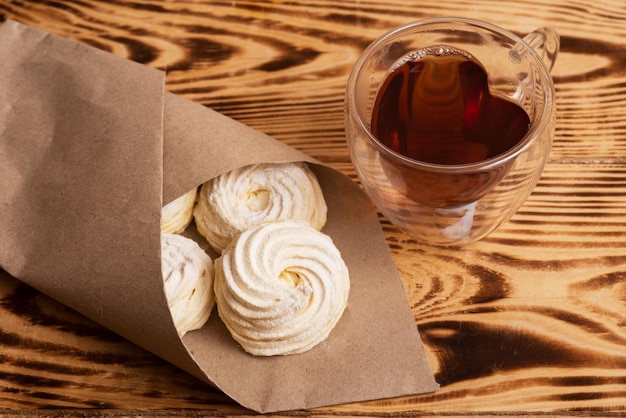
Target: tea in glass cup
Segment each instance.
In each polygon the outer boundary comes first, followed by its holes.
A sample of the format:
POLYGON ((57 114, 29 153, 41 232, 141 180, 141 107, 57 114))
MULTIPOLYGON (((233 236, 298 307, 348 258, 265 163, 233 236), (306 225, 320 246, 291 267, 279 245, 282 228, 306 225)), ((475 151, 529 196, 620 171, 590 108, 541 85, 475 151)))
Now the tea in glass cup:
POLYGON ((382 213, 393 223, 420 241, 437 245, 463 244, 483 238, 512 216, 524 202, 538 181, 550 151, 555 125, 554 87, 549 72, 558 52, 559 36, 551 29, 539 29, 522 39, 502 29, 484 22, 467 19, 440 18, 418 21, 393 30, 372 43, 358 60, 350 76, 346 93, 346 132, 352 160, 362 185, 382 213))

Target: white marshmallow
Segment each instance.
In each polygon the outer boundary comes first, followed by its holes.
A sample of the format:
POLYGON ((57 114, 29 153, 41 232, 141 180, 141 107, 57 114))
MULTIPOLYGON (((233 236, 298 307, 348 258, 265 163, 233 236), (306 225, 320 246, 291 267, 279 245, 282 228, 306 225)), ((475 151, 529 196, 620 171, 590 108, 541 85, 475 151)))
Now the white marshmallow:
POLYGON ((189 331, 201 328, 209 318, 215 302, 213 290, 214 274, 214 267, 212 259, 205 253, 195 241, 177 234, 161 234, 162 272, 165 292, 171 314, 178 333, 182 336, 189 331))
POLYGON ((347 305, 350 286, 348 269, 331 238, 302 221, 285 220, 264 223, 250 228, 239 235, 224 251, 215 263, 216 272, 214 289, 219 315, 233 337, 248 353, 261 356, 295 354, 307 351, 326 339, 341 317, 347 305))
POLYGON ((308 222, 316 229, 320 230, 326 222, 327 208, 321 188, 314 174, 305 163, 285 163, 279 164, 265 163, 245 167, 226 173, 203 184, 199 194, 198 204, 194 210, 194 216, 198 230, 219 254, 231 241, 237 235, 250 227, 266 221, 285 219, 300 219, 308 222))
POLYGON ((161 211, 161 232, 166 233, 179 233, 185 230, 193 218, 193 210, 195 203, 197 193, 197 189, 196 187, 178 198, 164 206, 161 211))

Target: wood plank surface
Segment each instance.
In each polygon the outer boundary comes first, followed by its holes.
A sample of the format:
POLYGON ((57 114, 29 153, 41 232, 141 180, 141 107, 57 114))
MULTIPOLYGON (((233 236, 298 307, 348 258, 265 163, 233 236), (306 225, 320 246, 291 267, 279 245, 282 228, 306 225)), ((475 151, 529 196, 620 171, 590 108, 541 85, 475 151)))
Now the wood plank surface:
MULTIPOLYGON (((11 19, 69 38, 74 39, 166 71, 168 90, 206 105, 312 155, 356 179, 346 147, 343 129, 343 94, 349 71, 365 45, 390 28, 423 17, 454 15, 487 20, 522 35, 542 26, 551 26, 561 34, 561 53, 553 72, 557 93, 557 131, 549 163, 534 193, 513 219, 480 243, 458 248, 434 248, 419 244, 380 217, 435 375, 442 388, 438 393, 293 412, 297 415, 386 416, 394 415, 461 416, 620 416, 626 414, 626 5, 621 0, 491 1, 361 0, 357 1, 303 0, 286 1, 46 0, 0 0, 0 20, 11 19)), ((227 397, 2 272, 0 288, 0 416, 131 416, 250 415, 227 397)))

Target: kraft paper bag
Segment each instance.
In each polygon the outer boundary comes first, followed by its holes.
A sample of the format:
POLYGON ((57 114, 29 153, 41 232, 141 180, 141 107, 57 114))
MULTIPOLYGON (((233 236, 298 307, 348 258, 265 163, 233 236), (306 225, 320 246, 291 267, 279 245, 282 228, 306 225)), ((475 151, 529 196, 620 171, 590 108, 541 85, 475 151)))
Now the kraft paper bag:
MULTIPOLYGON (((438 389, 425 358, 422 343, 372 204, 349 178, 282 143, 199 104, 165 91, 164 73, 96 49, 7 20, 0 27, 0 265, 8 273, 228 394, 243 406, 261 412, 289 410, 431 392, 438 389), (330 210, 324 232, 332 237, 349 267, 352 285, 348 308, 328 339, 306 354, 257 358, 244 352, 230 336, 215 310, 202 330, 192 331, 180 339, 172 321, 163 290, 160 257, 160 210, 163 205, 217 175, 251 163, 305 161, 311 164, 322 186, 330 210)), ((198 238, 192 225, 186 233, 198 238)))

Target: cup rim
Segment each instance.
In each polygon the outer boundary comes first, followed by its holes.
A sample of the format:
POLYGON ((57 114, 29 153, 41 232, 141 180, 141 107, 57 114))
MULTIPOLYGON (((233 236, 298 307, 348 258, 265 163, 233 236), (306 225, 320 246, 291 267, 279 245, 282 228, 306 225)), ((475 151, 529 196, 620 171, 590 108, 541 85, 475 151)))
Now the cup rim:
POLYGON ((389 148, 377 139, 356 108, 356 99, 347 99, 347 105, 353 109, 357 120, 361 128, 380 151, 397 160, 405 165, 434 172, 459 173, 475 172, 488 170, 507 163, 528 148, 542 131, 548 128, 552 114, 551 109, 554 103, 555 89, 550 72, 545 63, 534 48, 529 45, 519 36, 499 26, 483 21, 469 18, 448 16, 415 20, 394 28, 384 33, 368 45, 358 58, 352 69, 348 79, 347 91, 356 91, 355 86, 357 78, 365 62, 380 45, 411 28, 443 23, 460 23, 470 26, 479 27, 502 35, 523 46, 526 52, 530 54, 538 65, 541 76, 546 81, 545 98, 539 120, 535 123, 531 123, 529 130, 517 144, 505 152, 481 161, 465 164, 443 164, 431 163, 410 158, 389 148))

